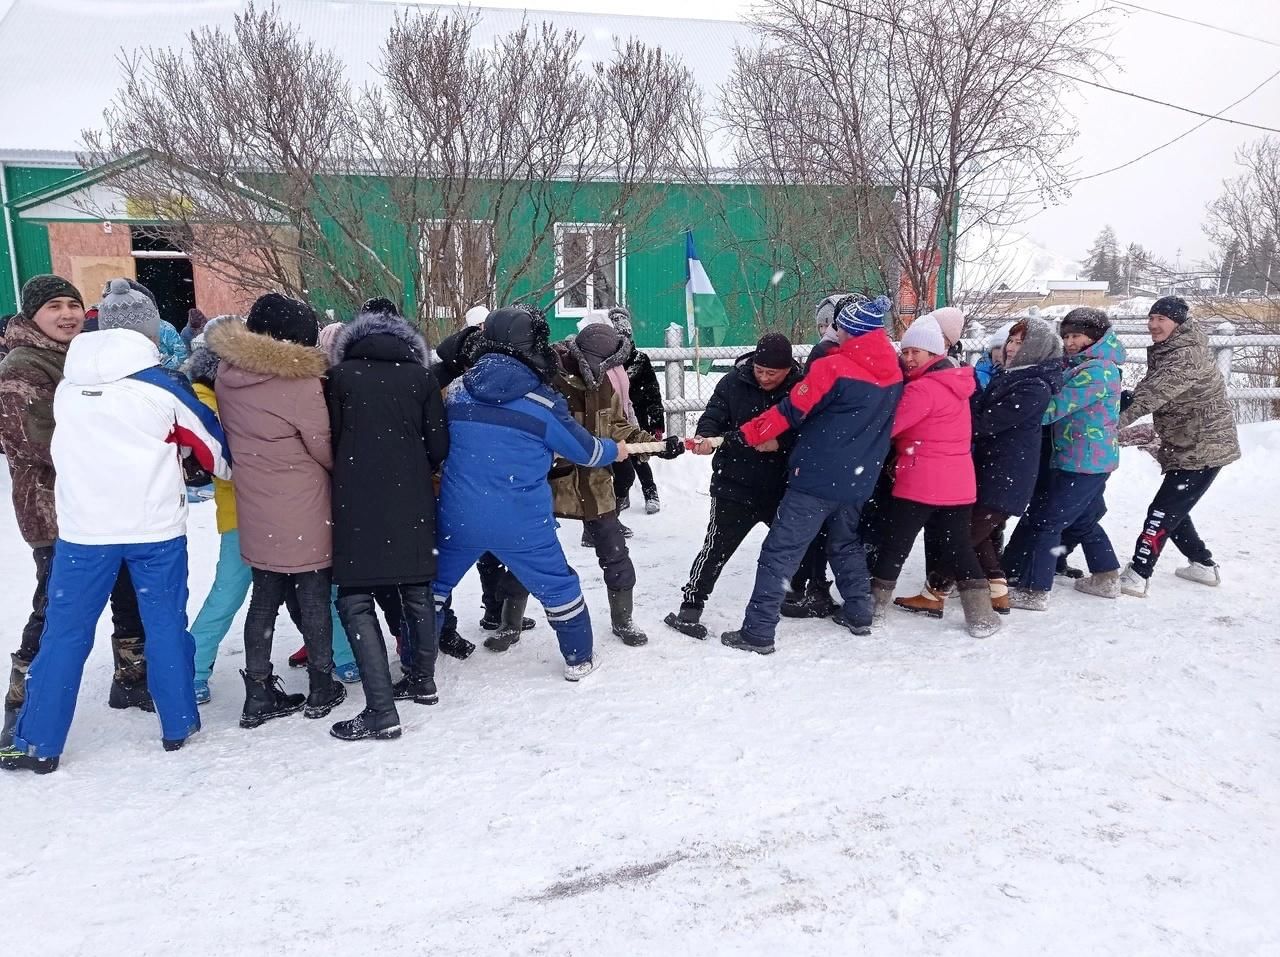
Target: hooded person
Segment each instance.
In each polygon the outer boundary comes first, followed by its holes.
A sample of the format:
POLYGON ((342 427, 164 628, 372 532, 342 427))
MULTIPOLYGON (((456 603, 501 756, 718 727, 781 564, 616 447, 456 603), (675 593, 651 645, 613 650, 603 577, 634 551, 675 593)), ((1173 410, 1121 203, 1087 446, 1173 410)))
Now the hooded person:
POLYGON ((887 456, 894 407, 901 391, 902 373, 883 326, 893 304, 885 297, 839 310, 836 314, 838 349, 817 361, 781 401, 725 437, 725 443, 767 448, 792 430, 799 432, 788 460, 789 482, 760 554, 753 591, 740 629, 723 633, 720 640, 728 647, 764 654, 774 653, 774 637, 787 584, 819 530, 829 522, 827 552, 844 605, 838 622, 855 634, 868 634, 872 619, 865 554, 859 535, 860 514, 887 456))
POLYGON ((434 670, 438 651, 434 601, 430 582, 436 571, 436 497, 432 480, 448 454, 448 435, 440 389, 426 366, 427 348, 422 338, 401 318, 380 311, 360 314, 340 335, 334 347, 335 364, 329 374, 327 397, 334 446, 333 491, 334 582, 338 587, 338 610, 357 657, 365 693, 365 709, 353 719, 336 723, 330 733, 341 740, 400 737, 396 699, 431 705, 438 701, 434 670), (412 650, 407 676, 393 686, 387 662, 387 646, 374 611, 379 594, 390 600, 403 616, 412 650))
MULTIPOLYGON (((566 561, 556 532, 552 493, 546 479, 555 455, 580 466, 602 468, 627 455, 626 446, 592 436, 570 416, 565 399, 549 386, 560 366, 549 341, 549 325, 539 310, 521 304, 494 311, 486 318, 474 364, 446 390, 445 401, 450 443, 442 474, 437 536, 438 560, 434 588, 437 610, 443 607, 460 579, 485 551, 494 554, 542 604, 559 641, 567 681, 579 681, 596 668, 590 618, 577 575, 566 561)), ((524 613, 521 607, 511 609, 515 624, 524 613)))
MULTIPOLYGON (((630 351, 623 365, 629 384, 628 392, 632 414, 627 418, 661 440, 665 429, 665 417, 661 390, 652 364, 647 355, 636 347, 631 314, 626 307, 616 306, 608 310, 607 316, 613 326, 629 345, 630 351)), ((661 509, 661 502, 651 466, 646 459, 639 457, 616 464, 614 468, 615 494, 620 511, 630 508, 630 491, 636 479, 640 480, 646 514, 657 514, 661 509)))
MULTIPOLYGON (((1032 498, 1039 468, 1043 430, 1041 421, 1051 399, 1062 387, 1062 343, 1050 323, 1038 318, 1029 318, 1012 325, 1006 341, 1006 362, 996 370, 988 388, 972 397, 973 459, 977 484, 977 494, 970 529, 970 540, 990 589, 993 608, 1004 615, 1009 611, 1007 580, 1001 564, 1000 551, 1003 530, 1009 518, 1021 516, 1032 498)), ((899 607, 940 619, 954 582, 944 575, 941 581, 927 583, 921 595, 894 600, 899 607)))
POLYGON ((979 391, 985 390, 998 370, 1004 366, 1004 348, 1011 331, 1017 323, 1012 320, 1001 325, 987 338, 983 354, 975 365, 974 369, 979 391))
POLYGON ((247 695, 239 724, 246 729, 303 710, 307 718, 322 718, 345 699, 346 691, 333 675, 332 601, 331 597, 332 533, 330 474, 333 464, 330 426, 323 385, 329 359, 316 345, 320 327, 311 306, 274 292, 255 300, 244 324, 221 324, 206 335, 207 346, 221 357, 214 390, 219 411, 232 451, 239 459, 235 480, 241 558, 252 570, 252 590, 245 625, 245 667, 242 674, 247 695), (286 694, 271 665, 272 642, 277 615, 291 588, 295 592, 308 656, 309 695, 286 694))
MULTIPOLYGON (((46 773, 56 769, 71 725, 84 667, 93 644, 96 622, 116 582, 123 561, 137 585, 138 605, 146 629, 149 682, 165 751, 177 751, 200 726, 192 680, 193 643, 186 629, 187 577, 187 498, 178 445, 188 447, 206 471, 223 478, 230 476, 230 461, 216 417, 160 366, 156 344, 137 332, 118 327, 74 338, 66 354, 64 374, 53 403, 57 425, 50 447, 56 474, 58 533, 49 581, 46 624, 40 647, 27 677, 26 700, 16 722, 12 746, 0 754, 0 768, 46 773)), ((105 302, 122 308, 133 293, 122 283, 113 286, 105 302)))
POLYGON ((180 337, 187 349, 189 355, 194 349, 193 343, 202 333, 209 320, 207 316, 198 308, 192 307, 188 311, 186 324, 180 332, 180 337))
MULTIPOLYGON (((568 461, 555 462, 550 472, 554 513, 559 518, 582 520, 584 529, 583 544, 594 548, 604 578, 609 601, 612 630, 626 645, 645 645, 648 637, 633 622, 633 600, 636 576, 627 546, 623 526, 619 521, 611 471, 568 461)), ((588 323, 577 335, 559 346, 561 369, 552 384, 566 401, 569 414, 591 435, 627 444, 656 442, 656 438, 627 419, 616 383, 627 378, 622 365, 631 346, 610 323, 588 323)), ((684 452, 683 440, 673 435, 660 457, 673 458, 684 452)))
POLYGON ((758 340, 755 350, 737 359, 732 371, 721 378, 696 426, 695 454, 713 454, 711 486, 711 512, 702 549, 694 559, 678 612, 666 615, 665 624, 693 638, 705 639, 708 631, 701 621, 703 610, 725 565, 757 523, 771 527, 786 488, 788 457, 796 437, 790 431, 779 441, 753 448, 734 443, 713 449, 706 439, 723 436, 742 427, 783 400, 802 375, 793 357, 791 341, 779 333, 767 333, 758 340))
POLYGON ((892 433, 895 456, 893 491, 885 523, 887 530, 871 570, 876 620, 882 620, 902 568, 921 530, 931 528, 937 537, 937 569, 955 580, 959 587, 967 631, 974 638, 986 638, 999 629, 1000 621, 993 611, 989 586, 969 541, 977 489, 971 446, 973 435, 970 401, 977 383, 969 367, 957 367, 948 360, 946 340, 938 323, 928 315, 915 319, 901 339, 901 352, 907 383, 894 417, 892 433))
MULTIPOLYGON (((83 329, 84 309, 81 293, 68 281, 52 274, 30 278, 21 291, 21 312, 11 319, 5 333, 10 350, 0 365, 0 446, 4 447, 10 473, 13 505, 19 532, 31 548, 35 567, 35 586, 31 612, 12 657, 0 744, 7 743, 24 699, 26 673, 39 648, 46 621, 48 583, 58 531, 55 497, 55 469, 50 446, 55 427, 53 409, 56 387, 62 381, 68 346, 83 329)), ((109 698, 110 707, 153 710, 145 669, 143 629, 132 581, 122 562, 111 596, 113 661, 115 665, 109 698)))
POLYGON ((1052 447, 1046 463, 1047 469, 1025 515, 1016 526, 1005 552, 1004 562, 1011 588, 1010 607, 1041 611, 1047 609, 1060 552, 1065 542, 1081 545, 1091 574, 1074 582, 1077 591, 1103 598, 1119 598, 1119 563, 1101 521, 1106 512, 1105 489, 1109 476, 1119 465, 1117 433, 1120 414, 1121 372, 1125 351, 1104 311, 1082 306, 1067 313, 1058 327, 1067 357, 1063 388, 1052 397, 1041 421, 1051 427, 1052 447))
POLYGON ((1151 577, 1166 540, 1172 542, 1190 563, 1174 572, 1181 579, 1211 586, 1220 584, 1220 571, 1189 515, 1224 467, 1241 457, 1232 407, 1226 393, 1226 384, 1210 350, 1206 333, 1192 317, 1188 304, 1181 297, 1169 296, 1157 300, 1150 309, 1147 326, 1153 342, 1147 351, 1147 372, 1131 393, 1123 397, 1119 427, 1123 429, 1150 413, 1159 442, 1155 453, 1163 474, 1162 483, 1150 505, 1131 560, 1120 577, 1123 594, 1146 598, 1151 577))

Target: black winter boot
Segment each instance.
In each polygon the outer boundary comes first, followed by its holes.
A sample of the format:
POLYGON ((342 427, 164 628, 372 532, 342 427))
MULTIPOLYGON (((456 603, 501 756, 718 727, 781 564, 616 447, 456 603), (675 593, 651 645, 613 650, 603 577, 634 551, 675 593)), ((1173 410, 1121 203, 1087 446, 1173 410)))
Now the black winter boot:
POLYGON ((302 694, 289 694, 285 692, 278 676, 271 673, 262 678, 252 677, 242 670, 240 673, 245 683, 246 691, 246 700, 239 723, 242 728, 256 728, 268 720, 293 714, 302 709, 306 702, 306 696, 302 694))
MULTIPOLYGON (((487 631, 498 631, 502 626, 501 612, 504 603, 496 606, 486 606, 483 617, 480 621, 480 627, 487 631)), ((527 631, 536 627, 536 621, 528 617, 522 617, 522 630, 527 631)))
POLYGON ((607 591, 611 615, 612 632, 628 646, 641 646, 646 644, 648 640, 647 635, 636 626, 633 620, 633 592, 629 589, 624 591, 607 591))
POLYGON ((389 713, 384 712, 380 713, 367 708, 352 719, 336 722, 331 728, 330 735, 340 740, 353 741, 368 739, 388 740, 399 738, 402 734, 397 712, 393 711, 389 713))
POLYGON ((147 684, 144 651, 144 639, 140 637, 112 637, 114 673, 109 696, 109 707, 116 709, 137 708, 145 712, 154 713, 155 709, 147 684))
POLYGON ((3 713, 3 726, 0 730, 0 752, 12 746, 14 737, 14 730, 16 723, 18 712, 16 709, 11 709, 6 706, 3 713))
POLYGON ((754 652, 761 655, 769 655, 775 652, 774 642, 762 643, 753 642, 739 630, 722 633, 721 640, 722 644, 734 649, 754 652))
POLYGON ((460 660, 465 660, 474 652, 476 645, 461 637, 455 628, 441 632, 439 639, 439 648, 440 652, 460 660))
POLYGON ((57 770, 59 763, 59 757, 39 758, 29 754, 11 749, 0 751, 0 769, 7 771, 14 771, 29 770, 37 774, 47 774, 57 770))
POLYGON ((518 642, 524 629, 524 613, 528 600, 528 595, 518 598, 509 598, 504 601, 501 626, 497 632, 484 640, 485 648, 495 652, 505 652, 513 645, 518 642))
POLYGON ((831 597, 828 584, 821 582, 810 582, 803 595, 797 595, 793 592, 788 594, 781 608, 781 616, 791 618, 828 618, 838 610, 838 606, 831 597))
POLYGON ((395 700, 411 700, 416 703, 426 705, 434 705, 438 703, 438 690, 433 676, 412 674, 406 674, 392 686, 395 700))
POLYGON ((335 678, 330 671, 322 671, 308 667, 310 690, 304 710, 304 717, 314 719, 323 718, 346 699, 346 687, 335 678))
POLYGON ((706 626, 700 622, 703 607, 683 602, 678 613, 670 613, 664 618, 664 623, 670 627, 690 637, 701 640, 705 640, 708 634, 706 626))

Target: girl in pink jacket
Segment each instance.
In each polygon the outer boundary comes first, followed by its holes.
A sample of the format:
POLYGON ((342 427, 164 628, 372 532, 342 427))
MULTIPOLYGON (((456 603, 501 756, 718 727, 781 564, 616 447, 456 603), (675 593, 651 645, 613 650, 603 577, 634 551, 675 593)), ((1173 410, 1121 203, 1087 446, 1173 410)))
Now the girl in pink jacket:
POLYGON ((970 542, 971 509, 976 499, 976 482, 971 450, 972 430, 969 399, 977 387, 972 367, 954 367, 946 361, 946 342, 938 322, 928 315, 915 321, 903 336, 901 353, 907 381, 893 424, 894 486, 886 522, 886 534, 871 572, 875 621, 882 621, 903 566, 921 530, 928 527, 939 537, 940 572, 952 575, 958 583, 969 635, 977 638, 988 637, 1000 628, 999 618, 992 610, 989 587, 970 542))

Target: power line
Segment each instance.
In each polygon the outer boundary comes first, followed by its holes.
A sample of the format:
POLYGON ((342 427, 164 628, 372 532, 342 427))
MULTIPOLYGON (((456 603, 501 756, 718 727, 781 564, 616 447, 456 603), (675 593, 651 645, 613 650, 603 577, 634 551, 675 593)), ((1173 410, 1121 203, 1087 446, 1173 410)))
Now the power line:
POLYGON ((1184 17, 1164 11, 1121 0, 1110 0, 1116 5, 1181 22, 1212 30, 1240 38, 1280 48, 1280 42, 1256 36, 1206 22, 1184 17))
MULTIPOLYGON (((1038 72, 1042 72, 1067 80, 1138 100, 1172 109, 1202 118, 1271 133, 1280 133, 1280 128, 1267 126, 1207 113, 1177 104, 1069 74, 1047 67, 1020 63, 997 54, 987 53, 988 57, 1038 72)), ((943 37, 915 27, 906 26, 892 19, 849 7, 831 0, 816 0, 822 5, 907 32, 916 34, 937 41, 955 43, 954 38, 943 37)))

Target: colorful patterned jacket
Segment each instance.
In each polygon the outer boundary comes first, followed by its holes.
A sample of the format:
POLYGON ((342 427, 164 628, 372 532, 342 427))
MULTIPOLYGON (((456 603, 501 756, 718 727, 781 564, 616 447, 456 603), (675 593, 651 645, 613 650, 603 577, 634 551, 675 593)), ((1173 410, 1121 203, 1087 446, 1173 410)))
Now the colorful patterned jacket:
POLYGON ((1119 466, 1117 433, 1120 414, 1121 366, 1125 358, 1125 350, 1114 331, 1109 329, 1100 340, 1067 361, 1064 386, 1051 400, 1043 418, 1044 425, 1052 425, 1053 444, 1051 466, 1069 472, 1091 474, 1111 473, 1119 466))

